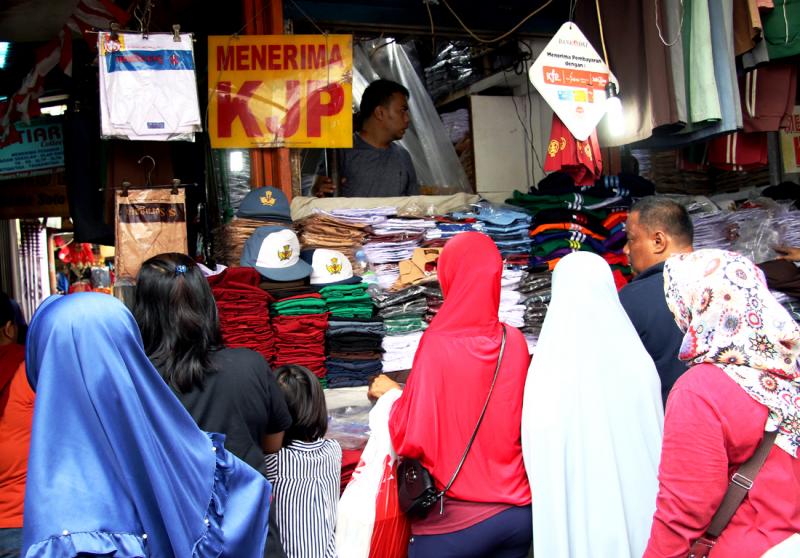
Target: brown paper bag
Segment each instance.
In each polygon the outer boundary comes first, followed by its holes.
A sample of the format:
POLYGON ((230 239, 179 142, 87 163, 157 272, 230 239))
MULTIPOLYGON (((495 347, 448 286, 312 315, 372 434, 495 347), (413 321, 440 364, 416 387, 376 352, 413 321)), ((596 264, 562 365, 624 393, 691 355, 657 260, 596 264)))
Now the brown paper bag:
POLYGON ((188 253, 187 240, 185 192, 181 187, 174 195, 170 189, 121 190, 116 193, 116 251, 115 255, 116 283, 133 285, 142 263, 151 257, 166 252, 188 253))

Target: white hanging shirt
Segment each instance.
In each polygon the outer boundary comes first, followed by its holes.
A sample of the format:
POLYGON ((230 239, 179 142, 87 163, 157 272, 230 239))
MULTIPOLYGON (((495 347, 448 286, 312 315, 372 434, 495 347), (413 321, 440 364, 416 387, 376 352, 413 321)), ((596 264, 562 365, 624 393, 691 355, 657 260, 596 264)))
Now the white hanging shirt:
POLYGON ((98 37, 98 49, 100 57, 100 88, 102 136, 155 141, 178 140, 193 140, 193 134, 202 130, 197 91, 191 34, 181 34, 179 43, 169 34, 150 35, 147 39, 139 34, 119 34, 117 41, 112 41, 109 33, 100 33, 98 37))

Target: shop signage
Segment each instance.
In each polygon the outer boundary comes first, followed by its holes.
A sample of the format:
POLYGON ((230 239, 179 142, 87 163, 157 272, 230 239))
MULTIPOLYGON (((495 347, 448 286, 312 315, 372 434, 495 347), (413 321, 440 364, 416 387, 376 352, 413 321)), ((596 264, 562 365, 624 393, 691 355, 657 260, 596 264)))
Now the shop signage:
POLYGON ((49 217, 69 217, 69 212, 66 185, 31 186, 26 184, 15 183, 6 185, 0 185, 0 219, 15 219, 49 217))
POLYGON ((265 35, 260 36, 210 36, 208 69, 209 107, 208 127, 213 148, 297 147, 352 147, 352 35, 265 35))
POLYGON ((606 112, 606 100, 605 87, 610 80, 616 84, 619 93, 619 83, 590 43, 574 23, 566 22, 558 31, 529 69, 529 76, 533 85, 577 140, 584 141, 589 137, 606 112))
POLYGON ((64 155, 62 126, 59 121, 35 122, 27 125, 19 122, 15 125, 20 136, 20 141, 0 148, 0 180, 50 173, 64 168, 64 155))
POLYGON ((780 136, 781 140, 782 156, 784 164, 784 171, 787 173, 796 173, 800 172, 800 106, 795 106, 785 126, 781 131, 780 136))

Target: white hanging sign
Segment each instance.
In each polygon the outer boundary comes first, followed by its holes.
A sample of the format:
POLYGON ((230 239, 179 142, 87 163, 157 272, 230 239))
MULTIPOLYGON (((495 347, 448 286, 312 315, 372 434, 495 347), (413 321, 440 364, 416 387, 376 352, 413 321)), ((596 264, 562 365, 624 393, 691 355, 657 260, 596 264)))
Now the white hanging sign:
POLYGON ((619 92, 618 82, 599 55, 576 25, 567 21, 558 31, 529 69, 529 77, 533 85, 577 140, 584 141, 588 138, 606 112, 605 86, 610 81, 616 84, 619 92))

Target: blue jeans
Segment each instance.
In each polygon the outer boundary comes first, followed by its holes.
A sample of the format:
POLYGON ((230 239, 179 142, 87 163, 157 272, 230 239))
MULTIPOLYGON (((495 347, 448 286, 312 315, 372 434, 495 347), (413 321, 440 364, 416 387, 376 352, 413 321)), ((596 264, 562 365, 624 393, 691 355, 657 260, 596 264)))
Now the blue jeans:
POLYGON ((530 505, 522 507, 513 507, 470 527, 451 533, 436 535, 413 535, 408 546, 408 558, 527 558, 532 542, 532 514, 530 505))
POLYGON ((22 547, 22 528, 0 528, 0 558, 19 558, 22 547))

